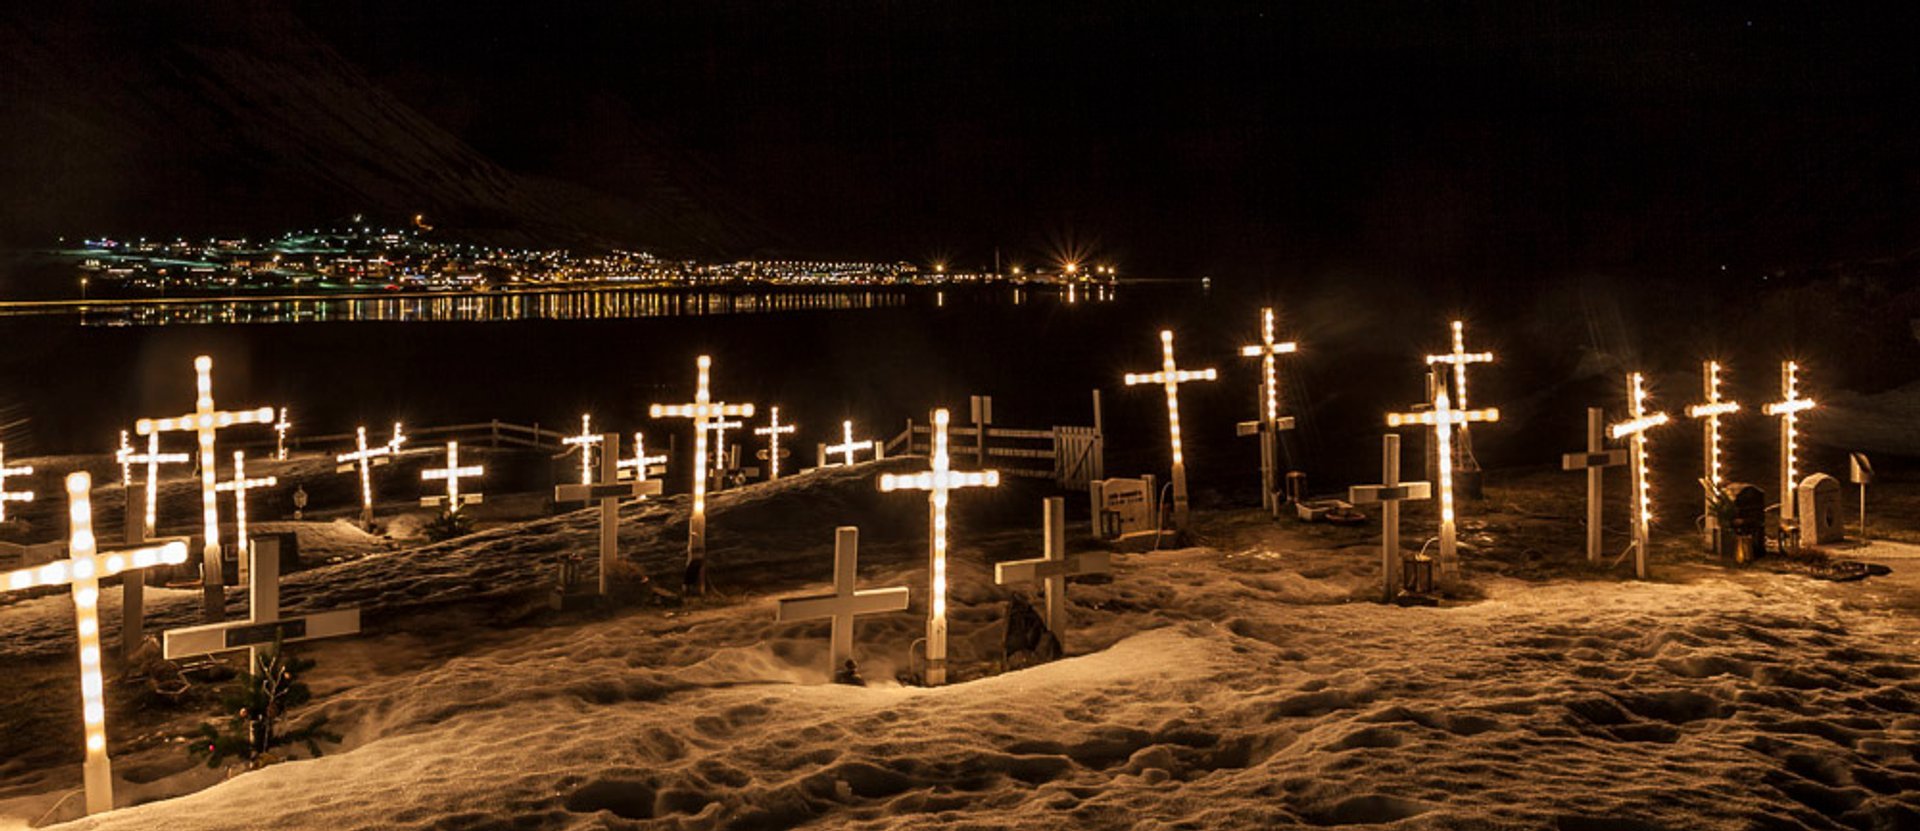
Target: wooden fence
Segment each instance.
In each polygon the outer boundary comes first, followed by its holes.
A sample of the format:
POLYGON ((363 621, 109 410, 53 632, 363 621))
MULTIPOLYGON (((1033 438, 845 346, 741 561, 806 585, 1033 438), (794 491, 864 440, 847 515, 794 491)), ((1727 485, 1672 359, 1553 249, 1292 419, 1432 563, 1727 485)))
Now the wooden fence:
MULTIPOLYGON (((485 444, 490 447, 519 447, 561 451, 569 449, 562 441, 570 434, 543 428, 537 424, 530 426, 507 423, 496 419, 488 422, 422 428, 404 433, 411 444, 415 440, 437 439, 436 443, 452 440, 468 444, 485 444)), ((324 435, 288 435, 287 444, 291 450, 314 446, 325 448, 353 443, 357 438, 355 432, 324 435)), ((384 443, 387 434, 383 431, 376 434, 370 431, 369 443, 384 443)), ((273 446, 273 439, 246 443, 255 446, 273 446)))
MULTIPOLYGON (((1096 480, 1104 478, 1104 437, 1101 421, 1100 390, 1092 390, 1093 426, 1055 426, 1044 430, 998 427, 992 424, 990 396, 973 396, 972 425, 948 427, 948 456, 959 462, 971 461, 976 467, 995 467, 1004 475, 1053 480, 1061 489, 1085 490, 1096 480)), ((932 425, 908 419, 904 430, 884 443, 888 454, 930 453, 932 425)))

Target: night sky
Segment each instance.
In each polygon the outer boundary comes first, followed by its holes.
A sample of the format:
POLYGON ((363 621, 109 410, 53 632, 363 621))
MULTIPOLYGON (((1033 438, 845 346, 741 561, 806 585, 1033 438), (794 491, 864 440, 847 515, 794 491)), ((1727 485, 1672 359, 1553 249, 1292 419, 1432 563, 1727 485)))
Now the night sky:
MULTIPOLYGON (((311 93, 293 86, 211 93, 194 73, 238 54, 276 61, 318 43, 366 81, 505 170, 580 185, 670 213, 723 213, 740 233, 702 236, 701 256, 796 255, 990 265, 997 247, 1009 263, 1037 264, 1068 252, 1121 264, 1127 274, 1237 278, 1380 268, 1510 284, 1598 269, 1683 277, 1807 267, 1911 254, 1920 238, 1920 70, 1911 15, 1813 4, 1584 4, 1154 3, 744 2, 498 4, 302 0, 272 14, 137 3, 122 14, 81 15, 55 3, 12 15, 30 45, 49 32, 77 32, 61 88, 37 93, 50 116, 9 136, 15 231, 57 214, 66 228, 174 217, 176 224, 307 222, 304 213, 358 206, 406 217, 412 204, 382 204, 364 188, 307 197, 304 184, 226 182, 228 158, 275 171, 289 139, 218 149, 224 134, 176 138, 193 125, 164 123, 182 99, 218 101, 217 119, 289 119, 257 106, 311 93), (44 158, 93 100, 117 144, 84 159, 44 158), (110 164, 112 183, 20 182, 61 164, 81 173, 110 164), (194 169, 160 194, 121 194, 126 178, 194 169), (149 98, 164 102, 137 123, 127 114, 149 98), (137 62, 172 38, 190 46, 137 62)), ((297 152, 328 165, 325 142, 302 138, 297 152)), ((221 83, 270 74, 243 64, 221 83)))

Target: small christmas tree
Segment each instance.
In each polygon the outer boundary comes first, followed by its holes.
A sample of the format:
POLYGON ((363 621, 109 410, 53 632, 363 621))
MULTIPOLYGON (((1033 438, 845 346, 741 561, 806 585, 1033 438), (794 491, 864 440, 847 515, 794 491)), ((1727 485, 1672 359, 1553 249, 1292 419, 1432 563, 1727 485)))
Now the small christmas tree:
POLYGON ((242 760, 250 771, 280 760, 272 751, 287 745, 304 745, 313 756, 321 756, 320 741, 338 743, 342 737, 325 729, 326 717, 320 716, 297 730, 283 730, 280 723, 288 711, 311 701, 311 691, 297 676, 314 666, 314 661, 287 657, 278 638, 261 656, 257 674, 243 671, 236 676, 232 688, 221 696, 221 705, 228 715, 223 728, 204 722, 189 743, 189 754, 196 758, 206 756, 208 768, 219 768, 228 758, 242 760))

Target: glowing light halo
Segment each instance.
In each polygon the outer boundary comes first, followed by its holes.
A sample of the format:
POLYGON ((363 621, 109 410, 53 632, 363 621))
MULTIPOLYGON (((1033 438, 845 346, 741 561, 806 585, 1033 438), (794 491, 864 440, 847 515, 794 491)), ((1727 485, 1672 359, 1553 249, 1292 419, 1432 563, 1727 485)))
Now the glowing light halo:
POLYGON ((1181 438, 1178 401, 1178 385, 1183 383, 1217 380, 1216 369, 1186 370, 1177 368, 1174 356, 1174 336, 1172 330, 1163 330, 1159 333, 1162 346, 1162 370, 1152 373, 1127 373, 1124 377, 1125 385, 1161 384, 1164 388, 1168 412, 1174 506, 1174 521, 1177 528, 1184 531, 1187 527, 1188 513, 1187 487, 1181 438))
MULTIPOLYGON (((644 449, 644 438, 642 432, 636 431, 633 435, 635 453, 634 457, 621 459, 617 462, 617 470, 632 469, 634 481, 646 481, 649 477, 648 469, 651 465, 658 464, 665 465, 668 461, 668 456, 664 454, 649 456, 644 449)), ((642 502, 647 498, 643 493, 636 498, 642 502)))
POLYGON ((67 475, 65 482, 69 503, 69 559, 0 574, 0 590, 13 591, 45 586, 70 585, 74 604, 83 717, 85 802, 87 814, 104 813, 113 809, 113 782, 106 738, 104 687, 98 606, 100 580, 129 570, 185 563, 189 552, 186 542, 177 540, 132 549, 100 552, 92 528, 89 473, 77 472, 67 475))
POLYGON ((1492 352, 1467 353, 1465 345, 1464 332, 1464 322, 1460 320, 1451 320, 1452 350, 1448 353, 1426 355, 1426 365, 1447 364, 1452 366, 1456 389, 1452 400, 1460 411, 1468 410, 1467 380, 1466 369, 1469 364, 1494 362, 1495 357, 1492 352))
POLYGON ((770 406, 769 411, 769 422, 767 426, 755 428, 754 434, 768 436, 768 460, 769 470, 768 481, 773 481, 779 478, 780 435, 794 433, 797 428, 793 425, 780 423, 778 406, 770 406))
POLYGON ((1637 576, 1643 579, 1647 576, 1649 530, 1652 520, 1652 501, 1650 493, 1649 472, 1650 467, 1647 434, 1652 429, 1669 423, 1670 417, 1663 412, 1649 414, 1646 408, 1647 394, 1642 373, 1635 372, 1628 374, 1629 420, 1609 425, 1609 436, 1614 439, 1629 438, 1629 468, 1632 475, 1633 507, 1632 524, 1637 576))
MULTIPOLYGON (((1721 399, 1721 365, 1716 360, 1703 361, 1703 402, 1688 406, 1685 411, 1688 418, 1702 419, 1703 433, 1703 472, 1711 492, 1704 496, 1709 507, 1713 498, 1724 486, 1720 422, 1721 418, 1738 412, 1740 408, 1738 401, 1721 399)), ((1710 510, 1702 508, 1710 531, 1714 520, 1710 510)))
POLYGON ((119 444, 115 456, 116 463, 120 465, 122 470, 122 476, 121 483, 123 488, 132 489, 132 459, 136 451, 130 443, 130 430, 121 430, 119 434, 119 444))
POLYGON ((221 411, 215 407, 212 383, 212 358, 203 354, 194 360, 197 394, 194 412, 171 418, 137 420, 135 432, 142 435, 164 432, 194 432, 198 438, 203 514, 203 561, 204 613, 210 620, 218 620, 224 615, 217 505, 215 444, 217 431, 236 425, 269 423, 273 418, 273 408, 267 407, 238 411, 221 411))
POLYGON ((927 491, 930 509, 929 530, 929 574, 930 594, 926 662, 926 681, 929 686, 943 685, 946 680, 947 628, 947 508, 951 490, 978 487, 997 487, 1000 481, 999 472, 995 470, 965 472, 952 470, 948 447, 949 411, 943 407, 934 411, 928 471, 911 474, 883 474, 878 483, 879 491, 922 490, 927 491))
MULTIPOLYGON (((710 395, 711 357, 701 354, 696 360, 697 380, 695 400, 691 403, 674 405, 652 404, 649 409, 650 417, 657 419, 665 417, 687 418, 693 420, 695 441, 689 534, 688 557, 690 567, 703 562, 705 551, 705 498, 708 472, 707 435, 710 420, 732 416, 751 417, 755 411, 753 403, 731 404, 712 401, 710 395)), ((686 587, 689 593, 704 593, 705 580, 702 572, 699 585, 686 587)))
POLYGON ((1262 388, 1265 410, 1265 418, 1269 425, 1276 424, 1280 420, 1276 355, 1296 353, 1297 342, 1276 342, 1274 310, 1270 307, 1262 308, 1263 332, 1261 344, 1241 346, 1240 353, 1242 357, 1260 357, 1262 362, 1263 383, 1262 388))
POLYGON ((715 420, 711 424, 714 434, 713 453, 715 473, 725 473, 727 465, 725 435, 727 430, 740 428, 744 426, 744 422, 739 420, 730 420, 723 417, 715 420))
POLYGON ((1385 417, 1389 427, 1420 425, 1430 427, 1434 432, 1437 463, 1437 482, 1440 522, 1440 567, 1443 575, 1451 579, 1459 571, 1452 480, 1452 428, 1474 422, 1497 422, 1501 416, 1498 408, 1471 410, 1453 409, 1445 384, 1438 384, 1436 391, 1433 410, 1402 413, 1390 413, 1385 417))
POLYGON ((423 505, 439 505, 442 498, 449 514, 456 513, 464 505, 481 501, 481 494, 475 493, 462 495, 459 488, 459 480, 463 478, 476 478, 484 475, 484 467, 480 465, 460 466, 458 441, 447 441, 446 446, 446 466, 442 468, 421 470, 421 481, 445 481, 446 492, 444 497, 427 497, 422 500, 423 505))
POLYGON ((284 461, 287 457, 285 439, 288 431, 292 425, 288 418, 288 408, 283 406, 278 409, 277 419, 272 426, 276 433, 276 459, 284 461))
POLYGON ((1782 361, 1781 374, 1782 400, 1764 405, 1763 410, 1764 415, 1781 418, 1781 470, 1782 480, 1780 502, 1780 517, 1790 521, 1795 519, 1795 488, 1797 476, 1798 414, 1813 409, 1816 405, 1813 399, 1799 398, 1797 386, 1797 361, 1782 361))
POLYGON ((356 451, 337 455, 336 462, 345 465, 337 470, 343 472, 357 468, 360 480, 363 506, 362 523, 371 526, 374 506, 370 470, 374 463, 384 463, 385 457, 392 455, 393 449, 391 445, 368 446, 365 426, 358 426, 356 430, 356 451))
POLYGON ((824 453, 828 455, 839 454, 843 456, 842 466, 850 466, 855 464, 855 452, 863 450, 877 450, 874 440, 867 440, 855 441, 852 434, 851 420, 843 420, 843 441, 839 444, 825 446, 824 453))
POLYGON ((147 452, 130 455, 129 461, 135 464, 144 464, 147 469, 145 484, 144 528, 146 535, 150 536, 156 531, 157 513, 157 497, 159 478, 159 465, 185 463, 191 460, 191 455, 184 453, 159 453, 159 433, 147 433, 147 452))

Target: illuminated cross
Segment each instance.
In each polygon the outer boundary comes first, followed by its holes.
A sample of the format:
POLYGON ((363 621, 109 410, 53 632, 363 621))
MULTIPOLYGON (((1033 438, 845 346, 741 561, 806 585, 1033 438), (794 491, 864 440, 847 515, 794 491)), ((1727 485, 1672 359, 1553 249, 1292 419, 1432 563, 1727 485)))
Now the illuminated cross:
POLYGON ((1455 406, 1465 412, 1468 408, 1467 382, 1466 369, 1469 364, 1480 363, 1490 363, 1495 359, 1492 352, 1467 353, 1465 345, 1463 321, 1455 320, 1451 322, 1452 342, 1452 350, 1448 353, 1426 356, 1425 361, 1430 366, 1441 364, 1451 365, 1453 369, 1455 391, 1452 397, 1455 406))
POLYGON ((1401 572, 1402 558, 1400 543, 1399 502, 1406 500, 1425 500, 1431 498, 1432 488, 1430 482, 1401 483, 1400 478, 1400 435, 1388 434, 1383 436, 1382 484, 1350 486, 1349 501, 1358 504, 1382 504, 1383 602, 1394 603, 1405 581, 1401 572))
POLYGON ((445 468, 422 470, 421 481, 445 480, 447 493, 443 496, 428 496, 422 498, 421 505, 429 507, 444 505, 449 514, 456 513, 464 505, 482 502, 483 495, 478 493, 461 495, 458 484, 459 479, 479 477, 485 473, 481 465, 461 466, 459 462, 458 441, 449 441, 446 446, 447 462, 445 468))
POLYGON ((1797 425, 1798 413, 1814 409, 1815 401, 1798 397, 1797 382, 1797 362, 1784 361, 1781 371, 1782 400, 1763 406, 1763 414, 1781 418, 1781 478, 1780 515, 1783 520, 1792 521, 1795 517, 1795 483, 1797 472, 1797 448, 1798 442, 1797 425))
POLYGON ((1720 493, 1723 485, 1720 432, 1720 420, 1723 415, 1730 415, 1738 411, 1740 406, 1736 401, 1722 400, 1720 396, 1720 366, 1716 360, 1703 362, 1704 403, 1689 406, 1686 410, 1687 417, 1703 419, 1703 469, 1709 492, 1705 495, 1708 509, 1703 512, 1705 519, 1704 530, 1709 537, 1718 525, 1710 506, 1715 496, 1720 493))
MULTIPOLYGON (((113 808, 112 777, 106 742, 104 688, 98 607, 100 580, 129 570, 184 563, 189 552, 185 540, 118 551, 99 551, 92 528, 89 473, 69 473, 65 482, 69 503, 70 530, 67 559, 0 575, 0 590, 15 591, 44 586, 70 585, 75 609, 85 743, 84 778, 87 814, 105 813, 113 808)), ((137 575, 127 575, 126 582, 138 580, 137 575)))
POLYGON ((903 611, 909 607, 909 588, 897 587, 856 590, 857 570, 858 528, 843 526, 836 529, 834 560, 833 591, 828 594, 781 598, 777 601, 776 620, 783 622, 831 617, 830 644, 830 677, 852 663, 854 626, 858 615, 903 611))
POLYGON ((943 685, 946 679, 947 631, 946 608, 947 585, 946 566, 947 538, 947 506, 951 490, 972 487, 996 487, 999 483, 999 471, 958 472, 951 470, 948 446, 949 413, 944 407, 933 413, 933 432, 928 471, 909 475, 883 474, 877 485, 882 492, 901 490, 924 490, 928 492, 929 508, 929 571, 930 591, 925 680, 929 686, 943 685))
POLYGON ((1296 342, 1277 342, 1275 334, 1275 317, 1273 308, 1262 308, 1263 330, 1261 343, 1241 347, 1240 354, 1244 357, 1259 357, 1262 361, 1262 382, 1258 389, 1262 407, 1261 418, 1253 425, 1261 437, 1262 506, 1272 510, 1278 484, 1276 467, 1278 432, 1293 428, 1295 419, 1280 417, 1280 397, 1275 356, 1297 352, 1296 342))
POLYGON ((18 502, 29 503, 33 501, 35 495, 33 491, 5 491, 5 480, 10 477, 31 475, 34 470, 32 466, 19 466, 9 467, 5 465, 4 456, 4 445, 0 443, 0 522, 6 522, 5 508, 7 502, 18 502))
POLYGON ((850 420, 843 420, 843 441, 839 444, 821 446, 821 466, 826 466, 825 457, 831 454, 841 454, 843 458, 842 465, 850 466, 855 463, 854 455, 856 451, 869 450, 876 450, 876 443, 872 440, 854 441, 850 420))
POLYGON ((216 409, 212 391, 212 358, 202 355, 194 360, 197 379, 197 397, 194 411, 187 415, 162 419, 141 419, 136 422, 136 432, 141 435, 165 432, 195 432, 198 438, 203 520, 202 574, 204 613, 209 621, 218 621, 224 616, 224 593, 222 587, 217 505, 215 440, 218 429, 243 424, 268 424, 274 416, 270 406, 241 411, 221 411, 216 409))
POLYGON ((163 657, 167 660, 245 649, 249 652, 248 671, 259 676, 265 669, 265 649, 278 641, 282 644, 356 634, 361 631, 360 610, 356 608, 319 612, 300 617, 283 618, 280 614, 280 540, 269 538, 255 543, 250 554, 251 565, 248 578, 249 614, 246 620, 169 630, 163 632, 163 657))
POLYGON ((1609 425, 1609 436, 1614 439, 1629 438, 1630 470, 1632 477, 1632 526, 1636 576, 1644 580, 1648 576, 1647 565, 1649 529, 1652 518, 1646 433, 1651 429, 1665 424, 1670 420, 1665 412, 1648 414, 1645 407, 1647 398, 1642 373, 1635 372, 1628 375, 1630 420, 1609 425))
POLYGON ((1461 410, 1453 408, 1445 385, 1440 385, 1435 392, 1435 402, 1432 410, 1406 413, 1389 413, 1386 418, 1388 426, 1422 425, 1431 427, 1434 435, 1438 469, 1437 484, 1439 495, 1440 533, 1440 571, 1443 578, 1451 580, 1458 576, 1459 566, 1457 550, 1452 481, 1452 458, 1451 441, 1454 427, 1474 422, 1494 422, 1499 420, 1499 409, 1461 410))
POLYGON ((999 585, 1040 582, 1043 586, 1044 600, 1044 617, 1047 627, 1057 639, 1064 640, 1063 632, 1069 621, 1066 601, 1067 579, 1073 576, 1111 573, 1110 555, 1105 550, 1066 554, 1065 513, 1065 497, 1049 497, 1044 500, 1043 527, 1044 548, 1042 558, 997 563, 995 567, 995 582, 999 585))
POLYGON ((276 458, 284 461, 287 457, 285 441, 286 435, 291 426, 288 416, 288 411, 286 407, 280 407, 278 413, 278 418, 272 426, 276 433, 276 458))
POLYGON ((130 489, 132 485, 132 458, 135 453, 135 449, 130 443, 130 433, 126 430, 121 430, 119 447, 116 451, 116 461, 122 468, 122 487, 130 489))
POLYGON ((755 407, 750 403, 736 405, 710 401, 709 383, 711 356, 702 355, 697 358, 697 382, 695 398, 692 403, 677 405, 650 405, 650 418, 675 417, 688 418, 693 421, 695 440, 691 508, 689 524, 688 570, 693 579, 683 589, 689 593, 704 593, 706 586, 704 563, 705 551, 705 495, 709 468, 707 452, 707 434, 711 421, 729 416, 752 417, 755 407))
POLYGON ((737 420, 729 420, 725 418, 718 418, 712 422, 711 426, 714 432, 714 467, 716 475, 722 474, 729 469, 729 463, 725 441, 726 430, 739 428, 744 426, 744 422, 737 420))
POLYGON ((271 476, 255 479, 248 479, 245 474, 245 452, 236 450, 233 454, 234 464, 233 479, 216 485, 216 491, 235 493, 235 544, 239 563, 246 564, 249 550, 247 531, 246 492, 251 489, 275 486, 278 480, 271 476))
POLYGON ((754 434, 768 436, 769 447, 767 451, 769 468, 768 481, 773 481, 779 479, 779 461, 781 454, 779 435, 795 433, 795 425, 780 423, 778 406, 769 407, 769 422, 767 426, 754 429, 754 434))
MULTIPOLYGON (((642 460, 638 466, 642 472, 639 477, 629 482, 620 482, 620 468, 625 463, 618 459, 618 434, 608 433, 601 436, 601 481, 596 483, 558 485, 555 490, 555 500, 560 501, 598 502, 600 506, 599 575, 599 592, 603 597, 610 593, 612 568, 618 556, 618 501, 623 498, 644 499, 646 495, 662 493, 662 483, 658 480, 646 480, 644 474, 646 462, 642 460)), ((636 458, 645 458, 636 450, 636 458)))
POLYGON ((597 444, 601 441, 601 435, 591 432, 590 414, 583 414, 581 418, 581 433, 563 439, 563 444, 579 446, 581 456, 581 484, 589 484, 592 479, 592 453, 591 446, 597 444))
POLYGON ((393 432, 387 444, 390 456, 397 458, 401 452, 401 446, 409 440, 408 436, 403 433, 402 422, 395 422, 393 426, 393 432))
MULTIPOLYGON (((146 465, 144 519, 141 536, 150 536, 155 532, 157 519, 157 496, 159 485, 159 465, 164 464, 176 464, 189 462, 191 458, 187 453, 159 453, 159 433, 147 434, 147 449, 145 453, 137 453, 130 456, 129 462, 146 465)), ((131 515, 131 503, 129 499, 128 510, 131 515)), ((130 518, 128 524, 131 529, 132 523, 130 518)))
MULTIPOLYGON (((617 468, 624 472, 630 468, 633 472, 629 475, 636 481, 644 481, 649 478, 650 468, 655 465, 661 465, 664 473, 664 466, 668 459, 667 454, 662 454, 650 456, 645 453, 643 435, 640 431, 633 434, 635 451, 635 456, 617 461, 617 468)), ((644 502, 645 496, 637 497, 644 502)))
POLYGON ((1168 413, 1172 471, 1174 524, 1177 529, 1186 531, 1188 523, 1188 501, 1184 460, 1182 451, 1177 389, 1179 384, 1194 381, 1211 381, 1217 378, 1216 370, 1211 368, 1195 371, 1177 369, 1174 356, 1174 336, 1172 330, 1162 330, 1160 334, 1163 356, 1162 371, 1148 374, 1126 373, 1124 380, 1126 385, 1160 384, 1164 387, 1168 413))
POLYGON ((1607 431, 1603 409, 1595 407, 1587 409, 1587 448, 1585 452, 1563 454, 1562 470, 1585 470, 1587 475, 1587 498, 1586 549, 1589 562, 1597 563, 1601 559, 1603 519, 1603 484, 1605 468, 1626 465, 1630 460, 1628 450, 1619 448, 1607 449, 1607 431))
POLYGON ((345 473, 357 469, 360 479, 363 507, 361 521, 364 527, 371 528, 373 523, 373 495, 370 470, 372 466, 386 464, 393 451, 392 445, 368 446, 365 426, 356 427, 356 452, 340 454, 335 458, 338 463, 337 472, 345 473))

